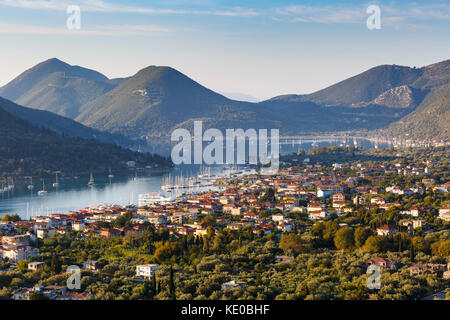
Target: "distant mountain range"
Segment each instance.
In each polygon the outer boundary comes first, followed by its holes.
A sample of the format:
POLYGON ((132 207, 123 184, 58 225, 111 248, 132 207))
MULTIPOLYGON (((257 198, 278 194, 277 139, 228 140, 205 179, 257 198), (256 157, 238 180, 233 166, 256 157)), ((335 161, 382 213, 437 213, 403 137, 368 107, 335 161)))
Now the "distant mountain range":
POLYGON ((418 139, 439 139, 448 140, 449 98, 450 60, 421 68, 412 68, 394 65, 384 65, 376 67, 317 92, 306 95, 284 95, 257 103, 233 100, 206 88, 178 71, 169 67, 150 66, 141 70, 132 77, 112 80, 95 71, 67 64, 57 59, 50 59, 28 70, 0 89, 0 95, 26 107, 53 112, 70 118, 97 130, 126 136, 130 139, 154 138, 169 135, 174 128, 192 126, 194 120, 203 120, 205 127, 228 128, 279 128, 282 134, 301 134, 358 130, 376 130, 380 133, 418 139))

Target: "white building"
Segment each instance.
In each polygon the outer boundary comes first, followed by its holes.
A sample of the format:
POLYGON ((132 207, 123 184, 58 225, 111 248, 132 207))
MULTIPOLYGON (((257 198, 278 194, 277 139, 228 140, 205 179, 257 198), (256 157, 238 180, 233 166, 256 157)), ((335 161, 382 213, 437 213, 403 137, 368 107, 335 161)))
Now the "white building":
POLYGON ((441 207, 439 210, 439 217, 444 220, 446 221, 450 221, 450 207, 448 206, 446 207, 441 207))
POLYGON ((243 287, 245 286, 245 282, 237 281, 238 280, 233 280, 222 284, 221 287, 222 290, 233 289, 237 287, 243 287))
POLYGON ((273 215, 272 216, 272 220, 276 222, 280 222, 284 220, 285 218, 286 217, 282 214, 275 214, 273 215))
POLYGON ((140 278, 149 279, 151 278, 158 269, 159 266, 156 264, 148 264, 144 265, 137 265, 136 268, 136 277, 140 278))
POLYGON ((3 258, 8 258, 9 260, 13 262, 17 262, 23 260, 29 260, 35 257, 39 257, 39 250, 40 249, 29 246, 18 245, 20 246, 15 246, 5 247, 5 245, 2 249, 3 253, 3 258))
POLYGON ((72 229, 75 231, 84 231, 85 227, 86 227, 84 223, 80 222, 76 222, 72 224, 72 229))

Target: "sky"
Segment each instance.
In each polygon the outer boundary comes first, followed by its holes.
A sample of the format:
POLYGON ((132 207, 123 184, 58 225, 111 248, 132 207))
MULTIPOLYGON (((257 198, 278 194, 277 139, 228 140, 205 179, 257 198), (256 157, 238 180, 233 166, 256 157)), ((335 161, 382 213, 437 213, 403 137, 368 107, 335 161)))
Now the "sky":
POLYGON ((227 0, 161 0, 153 1, 131 0, 0 0, 0 86, 6 84, 25 70, 47 59, 56 57, 72 65, 79 65, 99 71, 110 78, 131 76, 149 65, 171 66, 214 91, 246 94, 261 100, 284 94, 304 94, 316 91, 381 64, 394 64, 420 67, 450 58, 450 2, 438 0, 420 1, 336 1, 314 0, 309 1, 227 0), (68 29, 67 22, 71 15, 66 9, 73 4, 80 8, 80 29, 68 29), (371 4, 380 8, 380 29, 369 29, 366 22, 373 13, 365 11, 371 4))

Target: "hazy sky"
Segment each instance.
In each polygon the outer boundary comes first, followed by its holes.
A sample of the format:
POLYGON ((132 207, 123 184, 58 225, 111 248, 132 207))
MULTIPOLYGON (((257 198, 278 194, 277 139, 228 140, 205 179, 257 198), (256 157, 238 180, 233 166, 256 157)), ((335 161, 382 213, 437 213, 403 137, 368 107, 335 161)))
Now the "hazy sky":
POLYGON ((0 86, 5 84, 26 69, 48 58, 56 57, 69 63, 94 69, 111 78, 129 76, 149 65, 167 65, 175 68, 214 91, 244 93, 262 99, 289 93, 310 93, 380 64, 398 64, 418 67, 450 58, 450 1, 313 1, 222 0, 161 0, 157 1, 115 0, 0 0, 0 86), (78 5, 81 9, 81 30, 68 30, 66 26, 67 15, 66 10, 69 5, 78 5), (377 4, 381 10, 381 30, 369 30, 366 25, 367 6, 377 4))

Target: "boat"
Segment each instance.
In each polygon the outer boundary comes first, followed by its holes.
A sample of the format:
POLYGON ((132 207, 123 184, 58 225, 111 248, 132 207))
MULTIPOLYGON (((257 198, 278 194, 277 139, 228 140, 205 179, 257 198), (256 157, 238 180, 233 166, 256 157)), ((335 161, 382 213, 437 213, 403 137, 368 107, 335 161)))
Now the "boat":
POLYGON ((27 189, 31 191, 32 189, 33 191, 34 187, 32 180, 32 177, 30 177, 30 183, 27 187, 27 189))
POLYGON ((43 189, 39 191, 38 190, 38 195, 40 196, 44 196, 48 194, 48 191, 45 190, 45 182, 43 179, 43 189))
POLYGON ((90 179, 88 183, 88 186, 93 186, 95 181, 94 180, 93 174, 91 171, 90 178, 90 179))
POLYGON ((53 187, 55 188, 59 187, 60 184, 59 183, 58 172, 56 172, 56 178, 54 184, 53 182, 53 187))
POLYGON ((149 193, 147 194, 140 194, 139 197, 139 206, 144 206, 156 203, 165 203, 172 202, 174 198, 170 197, 166 197, 160 193, 149 193))
POLYGON ((110 167, 109 172, 108 178, 112 179, 113 177, 114 179, 114 174, 113 176, 112 172, 110 167))

